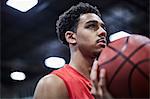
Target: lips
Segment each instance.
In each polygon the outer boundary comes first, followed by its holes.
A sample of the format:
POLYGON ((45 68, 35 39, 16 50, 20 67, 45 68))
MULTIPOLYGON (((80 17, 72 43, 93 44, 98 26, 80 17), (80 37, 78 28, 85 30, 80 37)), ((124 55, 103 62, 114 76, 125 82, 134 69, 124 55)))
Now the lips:
POLYGON ((106 45, 106 39, 105 38, 101 38, 102 39, 98 39, 96 42, 98 46, 100 46, 105 47, 106 45))

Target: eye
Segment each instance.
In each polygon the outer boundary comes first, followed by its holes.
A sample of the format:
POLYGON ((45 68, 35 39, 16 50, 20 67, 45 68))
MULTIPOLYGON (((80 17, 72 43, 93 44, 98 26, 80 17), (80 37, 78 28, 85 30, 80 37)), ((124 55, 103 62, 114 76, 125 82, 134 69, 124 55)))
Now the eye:
POLYGON ((105 24, 101 24, 101 26, 105 31, 106 29, 106 28, 105 24))
POLYGON ((95 24, 90 24, 85 27, 89 29, 94 29, 94 30, 98 29, 98 26, 95 24))
POLYGON ((87 28, 92 28, 96 26, 95 24, 89 24, 89 25, 85 27, 87 28))

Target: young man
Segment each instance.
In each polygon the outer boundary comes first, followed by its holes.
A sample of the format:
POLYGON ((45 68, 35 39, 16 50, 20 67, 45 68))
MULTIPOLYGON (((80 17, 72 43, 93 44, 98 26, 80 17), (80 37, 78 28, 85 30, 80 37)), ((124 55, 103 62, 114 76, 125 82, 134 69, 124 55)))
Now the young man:
POLYGON ((67 64, 62 68, 58 70, 54 71, 40 80, 36 88, 34 96, 34 99, 95 99, 111 99, 111 95, 107 92, 105 84, 105 71, 104 69, 99 72, 97 63, 96 58, 98 57, 102 50, 106 45, 106 33, 104 24, 102 20, 101 21, 101 16, 97 8, 92 6, 87 3, 79 3, 78 5, 74 6, 73 5, 70 9, 60 16, 58 21, 57 22, 57 30, 58 36, 62 42, 63 43, 67 45, 70 49, 71 57, 69 64, 67 64))

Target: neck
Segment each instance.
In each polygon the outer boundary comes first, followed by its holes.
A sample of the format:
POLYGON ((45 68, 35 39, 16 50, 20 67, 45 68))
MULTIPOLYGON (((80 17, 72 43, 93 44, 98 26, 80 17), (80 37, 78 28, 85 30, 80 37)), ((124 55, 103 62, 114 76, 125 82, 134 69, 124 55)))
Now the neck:
POLYGON ((93 64, 94 60, 95 59, 87 56, 85 56, 79 51, 72 51, 71 49, 71 59, 69 64, 79 72, 83 75, 89 79, 90 78, 90 74, 91 68, 93 64))

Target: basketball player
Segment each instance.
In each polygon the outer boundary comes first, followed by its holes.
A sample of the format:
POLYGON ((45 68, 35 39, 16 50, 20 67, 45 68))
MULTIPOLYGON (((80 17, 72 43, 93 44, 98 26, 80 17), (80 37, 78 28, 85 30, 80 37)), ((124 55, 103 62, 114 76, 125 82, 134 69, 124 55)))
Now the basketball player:
POLYGON ((102 50, 106 45, 106 35, 105 26, 102 20, 101 21, 101 16, 97 8, 92 6, 87 3, 79 3, 78 5, 74 6, 73 6, 67 11, 62 14, 59 18, 56 25, 58 36, 62 42, 63 43, 67 45, 70 49, 71 57, 69 64, 67 64, 62 68, 54 71, 40 80, 36 88, 34 95, 34 99, 111 99, 111 95, 108 92, 105 85, 105 76, 106 72, 103 68, 99 73, 98 71, 98 67, 96 59, 98 57, 102 50))

